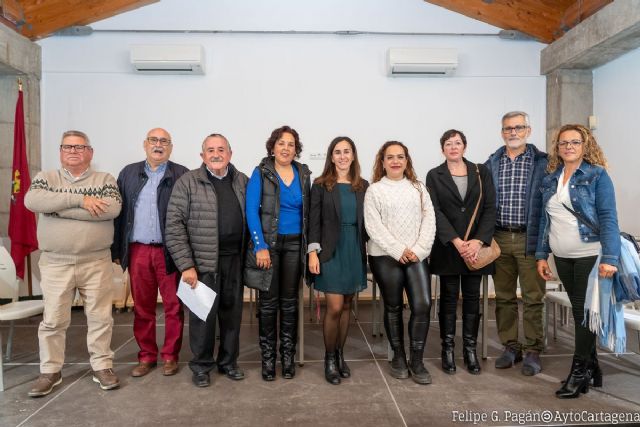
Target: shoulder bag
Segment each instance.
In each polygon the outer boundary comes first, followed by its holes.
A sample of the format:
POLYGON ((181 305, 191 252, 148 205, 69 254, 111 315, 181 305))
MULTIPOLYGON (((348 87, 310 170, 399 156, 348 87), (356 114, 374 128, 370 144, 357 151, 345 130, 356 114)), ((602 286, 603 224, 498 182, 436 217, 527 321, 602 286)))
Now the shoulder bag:
MULTIPOLYGON (((476 261, 471 263, 465 260, 465 263, 470 270, 478 270, 490 264, 500 256, 501 252, 500 248, 496 241, 492 238, 490 245, 483 245, 480 249, 476 261)), ((476 171, 480 187, 480 195, 465 234, 464 240, 466 241, 468 238, 472 227, 478 212, 483 195, 483 186, 481 177, 479 171, 478 165, 476 163, 476 171)))

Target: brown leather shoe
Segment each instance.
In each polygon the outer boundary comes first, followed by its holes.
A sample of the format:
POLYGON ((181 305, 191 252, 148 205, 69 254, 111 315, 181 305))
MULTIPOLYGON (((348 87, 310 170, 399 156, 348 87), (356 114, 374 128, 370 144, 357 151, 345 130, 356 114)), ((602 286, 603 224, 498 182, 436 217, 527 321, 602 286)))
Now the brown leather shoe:
POLYGON ((157 362, 145 362, 141 361, 131 372, 131 376, 134 377, 141 377, 147 375, 151 370, 157 366, 157 362))
POLYGON ((99 384, 102 390, 109 390, 113 389, 118 388, 120 384, 117 376, 110 367, 109 369, 105 369, 97 371, 93 371, 93 381, 99 384))
POLYGON ((163 371, 163 375, 166 376, 170 376, 175 375, 178 371, 178 365, 177 361, 173 360, 167 360, 164 362, 163 371))
POLYGON ((40 375, 34 384, 32 388, 28 393, 28 396, 33 397, 41 397, 46 395, 50 393, 53 389, 57 385, 61 384, 62 380, 61 375, 61 371, 56 373, 48 374, 40 374, 40 375))

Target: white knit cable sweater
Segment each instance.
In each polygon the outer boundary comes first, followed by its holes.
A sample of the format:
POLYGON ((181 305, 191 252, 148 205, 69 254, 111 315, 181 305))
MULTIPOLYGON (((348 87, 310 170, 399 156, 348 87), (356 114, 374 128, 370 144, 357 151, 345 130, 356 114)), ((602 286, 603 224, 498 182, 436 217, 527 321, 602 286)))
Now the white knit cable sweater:
POLYGON ((411 249, 422 262, 430 253, 434 239, 436 228, 436 222, 433 206, 428 192, 425 186, 419 182, 420 191, 406 177, 397 182, 384 177, 379 181, 369 186, 365 196, 364 206, 365 226, 370 239, 367 246, 369 255, 376 256, 390 256, 398 261, 406 248, 411 249))

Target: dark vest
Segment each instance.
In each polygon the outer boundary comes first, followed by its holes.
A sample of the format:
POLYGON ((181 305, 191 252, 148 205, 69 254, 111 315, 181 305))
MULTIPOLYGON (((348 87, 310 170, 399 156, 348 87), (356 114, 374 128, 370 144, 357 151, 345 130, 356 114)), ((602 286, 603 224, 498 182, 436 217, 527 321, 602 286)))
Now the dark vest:
MULTIPOLYGON (((265 157, 258 166, 261 174, 261 199, 260 216, 264 240, 270 247, 274 247, 277 241, 280 206, 280 186, 273 157, 265 157)), ((306 272, 306 257, 308 222, 310 199, 310 172, 307 165, 294 161, 292 166, 297 168, 303 196, 303 214, 301 238, 301 263, 303 267, 302 271, 306 272)), ((272 269, 264 270, 257 267, 256 259, 253 246, 250 241, 247 251, 245 265, 244 277, 246 286, 264 291, 268 291, 271 283, 272 269)))

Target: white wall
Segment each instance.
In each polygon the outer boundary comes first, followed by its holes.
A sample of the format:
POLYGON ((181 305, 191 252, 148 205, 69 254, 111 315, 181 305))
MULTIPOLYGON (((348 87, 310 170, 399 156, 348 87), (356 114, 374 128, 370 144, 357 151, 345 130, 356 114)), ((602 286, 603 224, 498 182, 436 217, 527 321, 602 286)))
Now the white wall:
MULTIPOLYGON (((534 133, 531 141, 544 148, 545 110, 545 79, 539 75, 539 51, 545 46, 536 42, 504 41, 495 37, 467 36, 391 36, 171 34, 118 34, 96 33, 88 37, 51 37, 40 42, 43 48, 42 114, 43 168, 57 168, 59 138, 64 129, 77 128, 88 132, 95 147, 94 165, 115 175, 125 164, 143 159, 142 141, 148 128, 159 126, 169 129, 174 139, 174 160, 193 168, 199 166, 198 148, 204 136, 214 131, 226 134, 234 149, 233 163, 248 174, 264 154, 264 143, 272 129, 286 123, 298 129, 305 148, 302 158, 315 171, 322 169, 323 161, 308 159, 311 153, 325 152, 329 140, 344 133, 356 140, 365 176, 369 176, 376 149, 387 139, 398 139, 409 145, 419 176, 424 177, 429 169, 442 161, 438 140, 443 131, 455 126, 465 132, 469 140, 468 159, 482 161, 502 143, 499 132, 501 114, 508 110, 521 109, 530 112, 534 133), (205 46, 208 70, 206 76, 147 76, 134 74, 128 61, 129 45, 141 43, 193 43, 205 46), (387 78, 384 59, 388 47, 451 47, 459 49, 459 70, 453 78, 387 78)), ((291 0, 204 1, 192 0, 167 0, 92 25, 96 29, 282 30, 347 30, 467 33, 497 33, 499 29, 418 0, 364 0, 311 2, 291 0)))
POLYGON ((594 112, 598 119, 598 127, 595 133, 598 142, 602 146, 610 166, 610 173, 614 182, 619 220, 621 229, 640 237, 640 223, 637 218, 640 207, 640 172, 638 160, 640 156, 640 144, 637 139, 640 134, 640 47, 631 52, 599 68, 594 71, 594 112))

